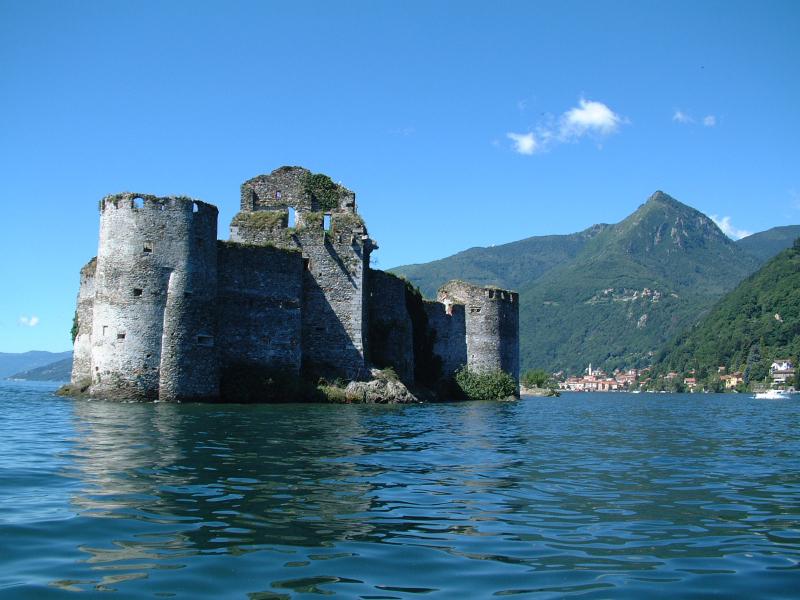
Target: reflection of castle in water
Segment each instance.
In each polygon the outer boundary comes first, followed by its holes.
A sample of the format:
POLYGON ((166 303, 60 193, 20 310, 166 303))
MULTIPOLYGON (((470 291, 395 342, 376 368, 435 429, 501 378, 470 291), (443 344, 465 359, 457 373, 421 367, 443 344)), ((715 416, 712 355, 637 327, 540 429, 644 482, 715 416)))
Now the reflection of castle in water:
MULTIPOLYGON (((93 556, 90 562, 101 564, 130 559, 178 559, 181 555, 212 552, 244 553, 275 545, 326 546, 339 540, 366 537, 372 529, 353 516, 371 509, 370 486, 365 483, 364 472, 331 457, 359 455, 360 449, 356 440, 363 432, 359 423, 338 411, 314 420, 306 419, 308 407, 249 407, 247 414, 212 405, 120 404, 108 402, 75 402, 76 429, 82 442, 75 449, 77 475, 85 484, 82 493, 71 500, 85 517, 137 520, 136 538, 107 540, 114 548, 87 549, 93 556)), ((315 413, 328 407, 314 407, 315 413)))

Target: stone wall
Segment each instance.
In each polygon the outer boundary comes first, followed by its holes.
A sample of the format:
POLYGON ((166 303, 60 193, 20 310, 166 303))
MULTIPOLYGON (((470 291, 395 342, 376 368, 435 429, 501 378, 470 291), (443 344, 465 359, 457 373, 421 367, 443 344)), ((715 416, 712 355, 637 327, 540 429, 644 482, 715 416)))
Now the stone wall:
POLYGON ((411 385, 414 381, 413 331, 411 318, 406 307, 406 282, 394 275, 378 270, 369 269, 368 295, 369 315, 369 334, 368 341, 370 362, 378 368, 392 367, 403 382, 411 385))
POLYGON ((466 326, 464 306, 459 304, 453 304, 448 311, 443 303, 426 300, 424 306, 428 321, 428 326, 433 334, 433 352, 441 361, 441 375, 446 378, 453 376, 458 369, 467 364, 466 326))
POLYGON ((329 183, 328 196, 314 194, 315 187, 309 185, 309 177, 320 177, 300 167, 282 167, 269 174, 253 178, 242 185, 241 211, 232 220, 230 232, 231 241, 300 251, 304 259, 302 320, 302 372, 311 377, 354 379, 367 377, 367 334, 366 273, 369 266, 369 254, 376 246, 369 238, 364 223, 355 211, 355 193, 320 176, 329 183), (288 227, 287 215, 290 208, 296 211, 296 227, 288 227))
POLYGON ((125 193, 104 198, 101 202, 100 237, 96 269, 92 340, 92 394, 96 396, 174 400, 217 396, 218 391, 217 363, 214 342, 216 287, 216 207, 183 197, 158 198, 153 196, 125 193))
POLYGON ((268 247, 245 246, 228 242, 218 242, 218 350, 221 370, 238 365, 257 365, 265 368, 286 370, 296 374, 300 371, 302 354, 301 341, 301 316, 303 273, 303 260, 300 253, 268 247))
POLYGON ((78 327, 77 334, 74 341, 71 383, 76 386, 92 379, 91 359, 92 349, 92 330, 95 289, 95 275, 97 259, 93 258, 80 270, 80 281, 77 302, 76 315, 78 327))
POLYGON ((437 299, 445 304, 464 304, 465 310, 467 357, 467 366, 474 371, 484 371, 500 369, 519 379, 519 346, 518 333, 519 297, 517 293, 490 287, 475 286, 461 281, 452 281, 440 287, 437 299))

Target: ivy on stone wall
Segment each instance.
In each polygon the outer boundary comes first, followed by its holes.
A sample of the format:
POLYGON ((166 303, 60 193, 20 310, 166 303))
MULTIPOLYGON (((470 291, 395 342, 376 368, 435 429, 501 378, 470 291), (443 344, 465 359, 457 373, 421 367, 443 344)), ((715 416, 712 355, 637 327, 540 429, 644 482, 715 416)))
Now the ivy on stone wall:
POLYGON ((320 210, 327 212, 335 210, 339 207, 340 187, 330 179, 327 175, 321 174, 307 174, 303 180, 304 191, 318 204, 320 210))
POLYGON ((79 331, 80 324, 77 309, 74 314, 73 319, 71 330, 71 335, 72 343, 74 344, 79 331))

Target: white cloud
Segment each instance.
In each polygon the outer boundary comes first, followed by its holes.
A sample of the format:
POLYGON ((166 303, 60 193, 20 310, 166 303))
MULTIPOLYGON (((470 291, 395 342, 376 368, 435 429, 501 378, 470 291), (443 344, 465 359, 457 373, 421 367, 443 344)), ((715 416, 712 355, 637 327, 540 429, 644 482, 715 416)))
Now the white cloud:
POLYGON ((40 321, 37 316, 33 315, 29 317, 24 315, 20 316, 18 321, 20 325, 31 327, 35 327, 40 321))
POLYGON ((526 134, 514 133, 507 133, 507 137, 513 141, 514 149, 517 153, 525 155, 531 155, 537 150, 538 145, 533 133, 530 132, 526 134))
POLYGON ((691 124, 695 122, 693 118, 688 114, 680 110, 676 110, 674 113, 672 118, 673 122, 684 124, 691 124))
POLYGON ((595 133, 603 135, 608 135, 616 132, 622 119, 606 105, 600 102, 586 100, 581 98, 578 106, 571 109, 562 115, 562 120, 560 133, 562 138, 567 139, 580 137, 588 133, 595 133))
POLYGON ((713 115, 708 115, 703 118, 703 125, 706 127, 714 127, 716 124, 716 117, 713 115))
POLYGON ((716 215, 711 215, 711 218, 723 232, 729 237, 736 240, 746 237, 752 234, 752 232, 745 230, 736 228, 731 222, 731 217, 727 216, 721 217, 721 218, 716 215))
MULTIPOLYGON (((513 141, 513 148, 517 153, 528 155, 545 151, 553 144, 573 142, 587 135, 597 139, 617 132, 620 125, 628 121, 613 111, 602 102, 592 101, 581 98, 578 106, 570 109, 557 118, 552 115, 546 115, 534 129, 535 133, 506 133, 507 137, 513 141)), ((602 150, 602 145, 598 143, 598 148, 602 150)))

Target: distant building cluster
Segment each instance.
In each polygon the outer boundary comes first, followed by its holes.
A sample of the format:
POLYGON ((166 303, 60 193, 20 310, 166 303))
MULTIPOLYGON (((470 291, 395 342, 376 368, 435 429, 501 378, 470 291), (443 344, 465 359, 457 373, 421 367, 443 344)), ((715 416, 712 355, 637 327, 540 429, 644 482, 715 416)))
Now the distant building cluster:
POLYGON ((559 382, 559 389, 566 391, 607 392, 616 391, 626 391, 633 388, 636 384, 637 379, 640 375, 640 371, 636 369, 630 369, 626 371, 615 370, 610 376, 600 369, 593 369, 591 363, 583 376, 577 376, 569 377, 564 380, 559 382))

